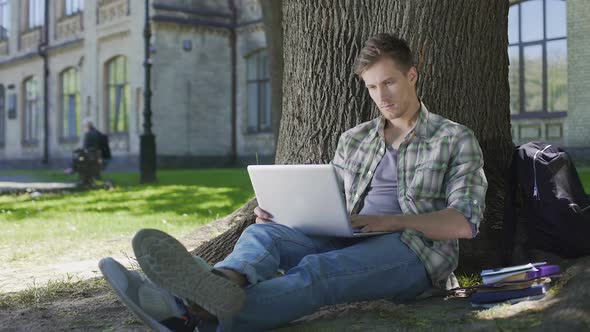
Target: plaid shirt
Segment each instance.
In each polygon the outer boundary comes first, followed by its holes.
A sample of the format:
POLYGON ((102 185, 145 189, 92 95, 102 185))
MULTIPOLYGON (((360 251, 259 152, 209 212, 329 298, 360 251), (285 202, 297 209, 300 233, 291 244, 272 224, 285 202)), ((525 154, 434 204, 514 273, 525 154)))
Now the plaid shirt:
MULTIPOLYGON (((422 103, 415 127, 408 134, 398 149, 398 200, 404 214, 422 214, 450 208, 458 210, 477 230, 483 215, 487 182, 483 169, 483 156, 479 145, 472 131, 466 127, 429 112, 422 103)), ((342 134, 332 163, 335 167, 346 197, 347 209, 350 214, 357 214, 360 210, 369 184, 375 171, 385 152, 384 128, 385 120, 382 116, 371 121, 360 124, 342 134)), ((405 229, 401 237, 402 241, 414 251, 425 265, 434 286, 443 288, 447 279, 458 265, 459 249, 458 240, 437 241, 426 238, 421 232, 411 229, 405 229)))

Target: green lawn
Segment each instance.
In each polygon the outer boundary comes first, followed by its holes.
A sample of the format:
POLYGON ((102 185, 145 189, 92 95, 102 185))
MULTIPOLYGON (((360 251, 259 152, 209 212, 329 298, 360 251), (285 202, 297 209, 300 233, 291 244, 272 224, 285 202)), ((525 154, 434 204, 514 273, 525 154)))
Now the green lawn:
MULTIPOLYGON (((17 267, 46 261, 63 262, 96 258, 129 250, 129 243, 133 233, 142 228, 157 228, 176 236, 187 233, 201 225, 229 214, 254 195, 245 169, 210 169, 206 170, 190 170, 158 171, 158 184, 148 185, 138 185, 139 174, 133 173, 107 173, 103 177, 114 180, 115 186, 112 190, 96 190, 66 194, 44 194, 35 199, 28 195, 0 195, 0 265, 17 267)), ((53 172, 34 172, 36 177, 54 180, 73 180, 76 178, 53 172)))
POLYGON ((585 189, 586 194, 590 195, 590 167, 581 167, 583 168, 578 168, 578 172, 583 185, 585 189))
MULTIPOLYGON (((139 175, 135 173, 107 173, 104 177, 114 180, 115 188, 111 190, 96 190, 66 194, 44 194, 35 199, 28 195, 0 195, 0 266, 16 268, 49 262, 56 263, 90 259, 110 255, 130 252, 130 238, 140 228, 157 228, 176 236, 183 235, 206 223, 229 214, 254 195, 245 169, 210 169, 206 170, 190 170, 158 171, 158 184, 148 185, 139 185, 139 175)), ((33 174, 41 179, 60 180, 75 180, 75 177, 49 171, 32 173, 15 171, 11 174, 33 174)), ((587 193, 590 193, 590 167, 579 168, 579 173, 587 193)))

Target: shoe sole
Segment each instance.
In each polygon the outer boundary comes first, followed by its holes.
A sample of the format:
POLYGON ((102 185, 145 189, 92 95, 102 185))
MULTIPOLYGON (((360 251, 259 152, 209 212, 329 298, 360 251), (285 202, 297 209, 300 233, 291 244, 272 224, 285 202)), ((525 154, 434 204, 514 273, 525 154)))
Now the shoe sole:
POLYGON ((100 259, 99 266, 100 270, 105 279, 123 304, 139 319, 152 330, 159 332, 170 332, 171 330, 161 324, 144 311, 139 305, 130 298, 128 293, 130 281, 131 281, 139 277, 132 274, 122 265, 111 257, 100 259))
POLYGON ((140 266, 149 279, 159 286, 182 298, 186 299, 198 305, 219 319, 230 317, 239 311, 245 303, 245 293, 241 287, 229 279, 211 272, 213 268, 203 260, 190 254, 183 245, 174 238, 164 232, 153 229, 142 229, 134 237, 132 241, 133 250, 140 266))

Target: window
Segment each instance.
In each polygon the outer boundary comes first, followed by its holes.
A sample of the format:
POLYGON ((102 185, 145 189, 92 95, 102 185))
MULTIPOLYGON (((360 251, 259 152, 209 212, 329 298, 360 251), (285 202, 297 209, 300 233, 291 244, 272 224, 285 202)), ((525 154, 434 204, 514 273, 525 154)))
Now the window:
POLYGON ((83 9, 83 0, 64 0, 64 12, 65 16, 69 16, 77 13, 82 11, 83 9))
POLYGON ((3 40, 8 39, 9 35, 10 25, 10 7, 8 1, 9 0, 0 0, 0 40, 3 40))
POLYGON ((271 96, 268 63, 268 56, 266 50, 260 50, 250 55, 246 58, 247 68, 247 99, 248 131, 252 132, 271 131, 271 96))
POLYGON ((529 0, 511 6, 509 12, 509 21, 508 34, 509 40, 508 53, 510 61, 509 74, 510 90, 510 110, 512 115, 564 115, 568 108, 567 91, 567 75, 566 2, 562 0, 529 0))
POLYGON ((44 10, 45 12, 44 4, 44 0, 28 0, 28 28, 31 29, 44 25, 44 10))
POLYGON ((129 123, 128 119, 129 111, 130 93, 127 81, 127 60, 125 56, 117 56, 108 62, 106 66, 107 78, 107 106, 106 110, 109 127, 109 133, 127 133, 129 128, 129 123))
POLYGON ((80 111, 81 107, 80 94, 80 87, 79 74, 77 70, 73 68, 70 68, 63 71, 60 76, 61 98, 61 110, 60 114, 61 124, 61 138, 78 138, 80 131, 79 127, 80 121, 80 111))
POLYGON ((5 119, 6 121, 5 112, 5 89, 3 85, 0 85, 0 147, 4 146, 5 142, 5 119))
POLYGON ((23 137, 23 141, 30 143, 36 143, 39 133, 40 126, 39 113, 40 112, 39 107, 40 100, 39 95, 39 88, 37 80, 33 77, 24 81, 24 88, 25 92, 23 126, 24 124, 23 137))

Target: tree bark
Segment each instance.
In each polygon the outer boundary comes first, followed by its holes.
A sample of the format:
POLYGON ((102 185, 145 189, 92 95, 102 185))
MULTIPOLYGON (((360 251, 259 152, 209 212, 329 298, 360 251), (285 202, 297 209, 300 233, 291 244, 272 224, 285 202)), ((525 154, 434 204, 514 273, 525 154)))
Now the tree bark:
MULTIPOLYGON (((436 0, 300 0, 283 2, 283 33, 284 60, 282 117, 276 156, 276 164, 325 163, 331 160, 341 133, 358 124, 379 115, 360 80, 351 72, 354 59, 367 38, 379 32, 393 33, 407 40, 416 56, 419 75, 418 95, 431 111, 467 126, 474 131, 482 147, 489 186, 486 201, 487 207, 477 240, 461 241, 460 266, 469 271, 500 264, 499 244, 502 226, 504 175, 508 167, 513 147, 510 130, 507 42, 507 27, 508 1, 436 0)), ((224 234, 210 244, 209 249, 224 255, 232 250, 228 236, 224 234)), ((237 228, 229 231, 235 239, 244 226, 242 220, 237 228)), ((250 202, 244 208, 252 208, 254 203, 250 202)))
POLYGON ((275 147, 278 141, 281 115, 282 115, 282 96, 283 56, 283 43, 282 14, 282 0, 260 0, 265 28, 265 32, 270 61, 271 104, 271 118, 275 147))

